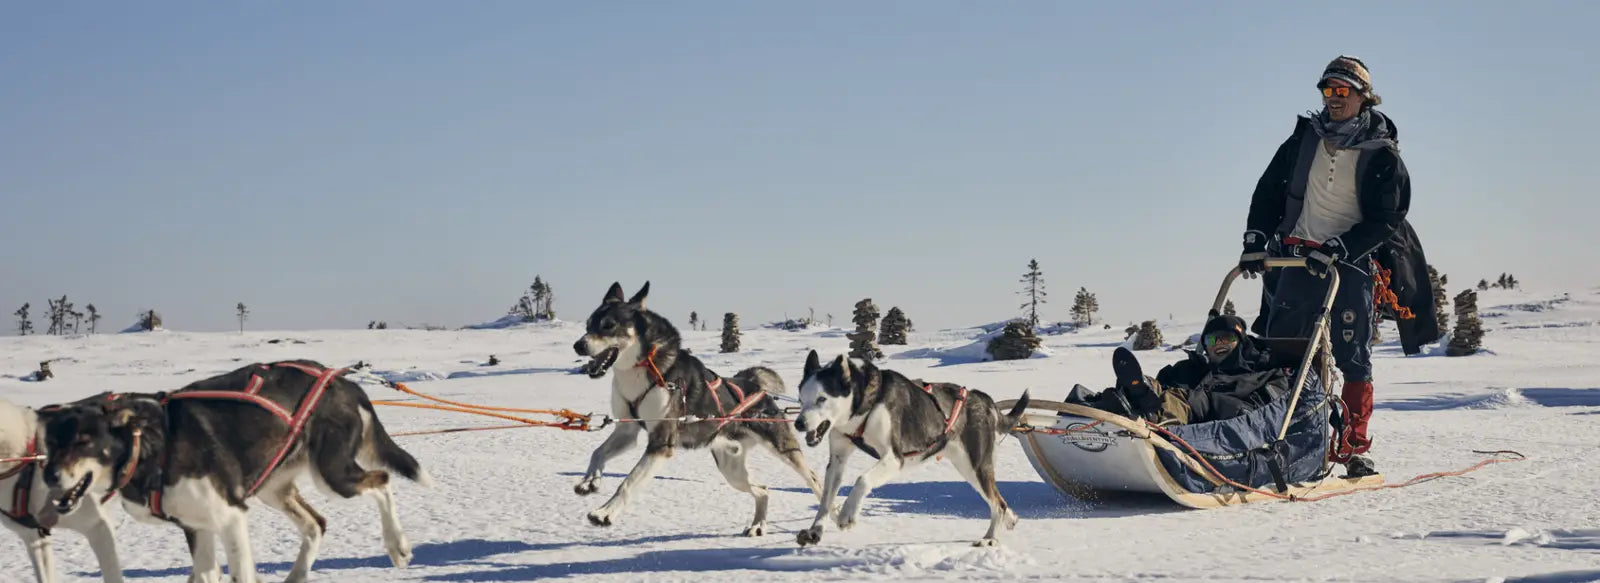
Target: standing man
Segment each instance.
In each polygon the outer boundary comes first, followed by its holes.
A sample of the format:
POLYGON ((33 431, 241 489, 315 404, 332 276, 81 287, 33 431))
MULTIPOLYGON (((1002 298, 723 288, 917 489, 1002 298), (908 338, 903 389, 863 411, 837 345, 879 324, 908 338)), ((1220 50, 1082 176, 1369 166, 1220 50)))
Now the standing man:
POLYGON ((1410 202, 1410 179, 1399 152, 1396 125, 1373 107, 1382 102, 1374 91, 1367 66, 1357 57, 1341 56, 1328 63, 1317 83, 1324 107, 1320 112, 1299 117, 1294 132, 1278 149, 1255 188, 1249 210, 1239 266, 1248 278, 1266 271, 1264 260, 1270 256, 1305 257, 1308 268, 1268 272, 1264 280, 1262 310, 1251 328, 1258 334, 1274 337, 1309 337, 1328 287, 1327 272, 1337 269, 1340 282, 1333 308, 1330 331, 1336 365, 1345 379, 1341 392, 1346 411, 1334 460, 1346 465, 1350 476, 1374 473, 1372 461, 1360 455, 1372 446, 1366 429, 1374 407, 1370 346, 1373 328, 1382 314, 1398 322, 1404 351, 1410 355, 1438 337, 1425 257, 1406 216, 1410 202), (1394 296, 1381 310, 1375 309, 1375 294, 1384 298, 1394 296), (1375 290, 1375 279, 1388 284, 1375 290))

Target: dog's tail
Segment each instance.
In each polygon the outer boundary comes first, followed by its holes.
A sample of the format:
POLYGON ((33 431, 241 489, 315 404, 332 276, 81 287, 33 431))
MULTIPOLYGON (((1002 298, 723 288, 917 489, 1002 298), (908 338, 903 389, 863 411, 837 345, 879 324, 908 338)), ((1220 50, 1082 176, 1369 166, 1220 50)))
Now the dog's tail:
POLYGON ((787 389, 778 373, 772 369, 762 366, 754 366, 739 372, 735 378, 740 381, 756 385, 752 388, 761 390, 770 395, 785 395, 787 389))
POLYGON ((368 423, 365 428, 364 444, 363 451, 366 463, 374 463, 384 466, 410 480, 426 487, 432 487, 432 479, 413 456, 393 441, 369 403, 363 402, 368 423))
POLYGON ((1000 418, 996 428, 997 432, 1003 434, 1008 433, 1021 424, 1023 415, 1030 402, 1030 398, 1029 391, 1025 390, 1011 410, 1000 418))

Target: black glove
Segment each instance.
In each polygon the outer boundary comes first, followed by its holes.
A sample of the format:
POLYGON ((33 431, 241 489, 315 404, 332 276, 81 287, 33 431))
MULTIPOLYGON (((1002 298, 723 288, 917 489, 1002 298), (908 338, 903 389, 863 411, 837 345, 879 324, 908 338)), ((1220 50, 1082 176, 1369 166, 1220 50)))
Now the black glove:
POLYGON ((1306 268, 1313 275, 1319 278, 1326 278, 1328 272, 1336 268, 1336 264, 1344 258, 1346 250, 1338 238, 1333 238, 1323 242, 1320 246, 1302 245, 1302 254, 1306 259, 1306 268))
POLYGON ((1267 251, 1266 253, 1267 237, 1262 231, 1250 230, 1244 233, 1243 240, 1243 251, 1240 257, 1238 267, 1246 279, 1253 279, 1256 275, 1266 271, 1267 251))

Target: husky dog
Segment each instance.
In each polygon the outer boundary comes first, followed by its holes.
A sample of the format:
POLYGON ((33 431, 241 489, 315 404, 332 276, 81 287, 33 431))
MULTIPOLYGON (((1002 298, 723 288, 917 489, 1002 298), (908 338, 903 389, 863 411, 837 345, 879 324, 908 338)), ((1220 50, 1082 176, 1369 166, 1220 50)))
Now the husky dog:
POLYGON ((619 422, 609 437, 593 452, 587 472, 574 488, 579 496, 596 493, 605 463, 636 445, 638 433, 648 431, 645 454, 631 470, 608 502, 588 514, 588 521, 597 526, 610 526, 627 508, 632 497, 677 448, 692 449, 709 448, 716 465, 732 487, 755 497, 755 514, 745 536, 763 536, 766 526, 768 487, 751 481, 746 468, 746 454, 759 444, 795 470, 820 499, 822 495, 816 474, 806 465, 799 443, 772 396, 784 393, 784 386, 777 372, 765 367, 750 367, 729 378, 722 378, 681 347, 679 333, 666 319, 644 308, 649 288, 648 282, 630 299, 625 300, 622 286, 614 282, 586 324, 586 334, 573 345, 578 355, 592 357, 583 370, 592 378, 602 378, 618 361, 626 364, 613 375, 611 397, 612 414, 619 422))
POLYGON ((841 482, 848 456, 858 448, 879 461, 857 479, 835 521, 842 530, 854 526, 861 502, 872 490, 894 478, 899 472, 919 465, 936 456, 948 456, 955 467, 991 507, 991 521, 987 533, 974 546, 994 546, 998 527, 1014 528, 1018 520, 997 489, 993 463, 996 435, 1006 435, 1017 425, 1030 400, 1026 391, 1011 412, 1002 415, 987 394, 948 383, 927 384, 865 362, 859 364, 841 355, 826 366, 821 365, 815 349, 808 354, 799 391, 803 409, 794 424, 812 448, 828 437, 830 456, 823 487, 823 502, 812 526, 796 537, 801 547, 820 542, 824 519, 841 482))
MULTIPOLYGON (((55 583, 58 579, 49 530, 58 527, 80 532, 86 537, 97 560, 104 580, 108 583, 122 583, 123 579, 112 528, 106 520, 100 500, 107 489, 81 493, 84 502, 67 514, 58 514, 50 498, 39 468, 43 464, 34 460, 0 464, 0 509, 6 516, 1 520, 24 541, 39 583, 55 583)), ((0 398, 0 458, 24 458, 47 453, 43 430, 46 414, 0 398)))
POLYGON ((45 433, 51 454, 44 467, 45 480, 63 515, 78 503, 86 486, 116 489, 122 496, 124 509, 137 520, 149 523, 171 522, 183 530, 193 558, 191 582, 220 582, 221 570, 216 558, 216 540, 221 537, 234 583, 256 583, 257 577, 248 531, 246 499, 254 497, 286 515, 301 533, 301 550, 286 580, 295 583, 306 580, 326 529, 326 521, 301 497, 294 480, 308 473, 319 487, 347 499, 363 493, 377 499, 386 550, 396 568, 408 565, 412 553, 398 521, 388 471, 366 469, 383 466, 425 486, 430 480, 415 459, 390 439, 361 386, 316 363, 304 360, 244 366, 231 372, 194 382, 173 393, 102 395, 100 399, 68 407, 48 416, 45 433))

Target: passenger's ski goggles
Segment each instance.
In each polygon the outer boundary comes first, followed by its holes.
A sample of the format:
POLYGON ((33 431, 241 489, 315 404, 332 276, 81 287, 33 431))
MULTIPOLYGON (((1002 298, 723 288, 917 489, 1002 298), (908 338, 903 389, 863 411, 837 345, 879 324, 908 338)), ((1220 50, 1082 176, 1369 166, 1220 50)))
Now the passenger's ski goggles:
POLYGON ((1229 345, 1239 343, 1239 336, 1233 331, 1224 330, 1209 333, 1204 336, 1203 340, 1206 347, 1210 348, 1218 344, 1222 344, 1229 345))

